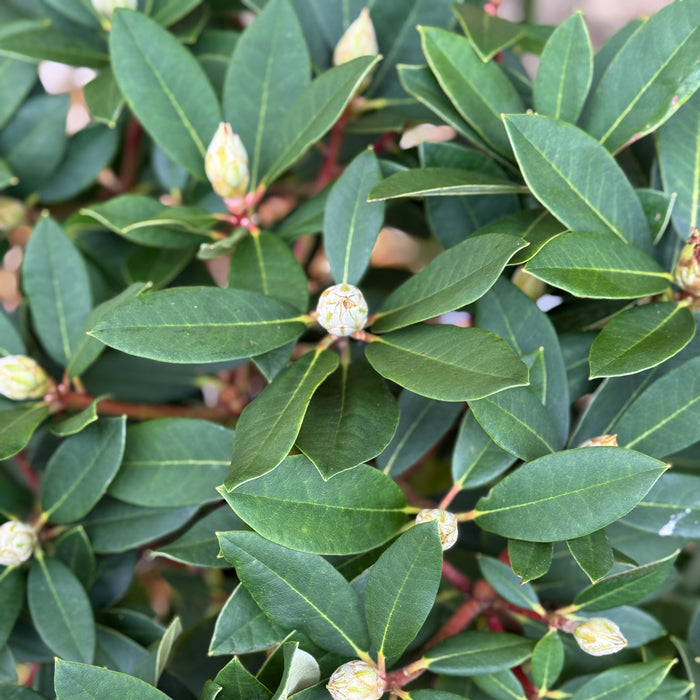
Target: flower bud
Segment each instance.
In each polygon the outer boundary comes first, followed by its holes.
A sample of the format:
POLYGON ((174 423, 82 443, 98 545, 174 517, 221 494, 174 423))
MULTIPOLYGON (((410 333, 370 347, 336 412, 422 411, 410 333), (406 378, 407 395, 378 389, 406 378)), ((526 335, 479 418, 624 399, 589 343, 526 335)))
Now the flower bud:
POLYGON ((419 512, 415 520, 417 524, 436 520, 438 523, 438 528, 443 550, 449 549, 456 543, 458 536, 458 523, 455 514, 445 510, 436 508, 434 509, 425 509, 419 512))
POLYGON ((20 564, 25 561, 31 556, 37 541, 37 537, 36 532, 33 527, 25 523, 17 521, 7 521, 0 526, 0 565, 10 566, 20 564))
POLYGON ((337 336, 348 336, 363 329, 367 321, 368 311, 365 299, 361 291, 355 286, 343 283, 329 287, 321 295, 317 306, 318 322, 331 334, 337 336))
POLYGON ((8 197, 0 197, 0 233, 5 233, 13 230, 25 220, 26 210, 24 203, 19 200, 8 197))
POLYGON ((333 53, 333 65, 338 66, 362 56, 377 56, 379 51, 374 27, 370 17, 369 9, 365 6, 356 20, 352 22, 339 41, 333 53))
POLYGON ((617 434, 604 434, 606 435, 597 436, 586 440, 577 446, 579 447, 602 446, 618 446, 617 438, 617 434))
POLYGON ((376 667, 366 662, 359 660, 355 660, 339 666, 330 677, 326 687, 334 700, 378 700, 384 693, 386 686, 385 680, 376 667))
POLYGON ((124 8, 133 10, 137 10, 137 0, 91 0, 94 9, 105 17, 111 19, 112 16, 115 9, 120 8, 124 8))
POLYGON ((601 656, 615 653, 627 646, 627 641, 616 624, 609 619, 593 617, 576 626, 573 632, 574 637, 580 648, 585 652, 594 656, 601 656))
POLYGON ((675 275, 676 283, 684 290, 696 297, 700 297, 700 230, 694 227, 686 244, 681 250, 676 268, 675 275))
POLYGON ((21 355, 13 355, 0 358, 0 393, 10 399, 15 400, 23 400, 41 398, 51 389, 51 380, 45 372, 32 358, 21 355))
POLYGON ((223 198, 238 198, 245 195, 249 182, 248 156, 239 136, 233 133, 230 123, 221 122, 207 150, 205 161, 205 170, 215 192, 223 198))

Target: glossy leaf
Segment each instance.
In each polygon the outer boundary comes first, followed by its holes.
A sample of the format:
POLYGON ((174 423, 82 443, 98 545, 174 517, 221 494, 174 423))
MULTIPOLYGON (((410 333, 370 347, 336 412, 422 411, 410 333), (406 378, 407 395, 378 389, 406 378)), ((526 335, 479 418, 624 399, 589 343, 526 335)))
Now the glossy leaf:
POLYGON ((587 535, 567 541, 567 545, 573 557, 592 582, 598 581, 610 571, 614 563, 614 557, 611 545, 604 530, 599 530, 587 535))
POLYGON ((536 542, 549 542, 579 537, 598 530, 629 512, 647 493, 666 468, 663 463, 641 454, 615 447, 590 447, 551 454, 524 465, 494 486, 489 495, 479 500, 474 513, 476 522, 483 529, 514 539, 525 539, 536 542))
POLYGON ((524 540, 510 539, 508 543, 508 554, 512 570, 525 583, 542 576, 548 572, 552 562, 552 543, 530 542, 524 540))
POLYGON ((230 493, 222 492, 228 503, 242 520, 267 539, 292 549, 319 554, 349 554, 366 551, 377 547, 396 535, 405 522, 405 497, 394 481, 372 466, 361 465, 325 481, 310 461, 302 455, 287 457, 273 472, 242 484, 230 493), (316 527, 322 521, 323 527, 316 527))
POLYGON ((258 355, 280 346, 298 337, 304 329, 304 324, 299 320, 293 307, 256 293, 240 290, 224 290, 211 287, 180 287, 142 295, 110 311, 89 333, 105 344, 135 355, 166 362, 185 363, 202 363, 229 360, 258 355))
POLYGON ((37 78, 36 70, 31 63, 5 56, 0 56, 0 92, 4 97, 0 110, 0 129, 4 126, 17 109, 31 89, 37 78))
POLYGON ((573 694, 572 700, 596 700, 602 697, 633 697, 642 700, 650 695, 661 683, 675 662, 663 659, 642 663, 632 664, 615 667, 602 672, 586 683, 573 694))
POLYGON ((19 568, 4 568, 0 575, 0 647, 4 647, 23 606, 26 585, 24 572, 19 568))
POLYGON ((302 630, 313 640, 324 648, 347 656, 359 654, 370 645, 357 595, 350 585, 334 567, 318 555, 295 552, 268 541, 253 532, 222 533, 219 537, 223 555, 236 567, 237 574, 256 602, 268 615, 281 625, 302 630))
POLYGON ((225 482, 225 487, 228 492, 246 482, 264 475, 279 465, 289 452, 295 442, 311 398, 316 389, 338 367, 338 357, 335 353, 319 350, 308 353, 283 371, 255 400, 244 409, 238 422, 233 444, 233 453, 231 459, 231 468, 225 482))
POLYGON ((174 37, 153 20, 138 12, 123 11, 114 13, 110 35, 110 50, 114 75, 127 102, 139 121, 159 145, 170 157, 198 179, 204 179, 204 159, 207 147, 220 121, 220 110, 215 93, 199 63, 174 37))
POLYGON ((628 310, 614 317, 600 332, 591 346, 590 355, 591 378, 632 374, 658 365, 681 350, 690 342, 696 331, 693 316, 686 305, 665 302, 656 302, 628 310))
POLYGON ((538 641, 533 651, 531 663, 533 680, 538 688, 541 696, 555 683, 564 666, 564 646, 557 630, 549 630, 547 634, 538 641))
POLYGON ((47 418, 50 412, 49 406, 41 401, 27 406, 0 411, 0 459, 6 459, 21 451, 25 446, 38 426, 47 418))
POLYGON ((546 208, 569 228, 575 231, 588 231, 596 233, 612 233, 623 241, 631 242, 643 249, 649 249, 651 240, 649 228, 640 203, 631 185, 615 160, 595 139, 573 125, 536 115, 510 115, 503 118, 524 178, 531 191, 546 208), (605 181, 606 188, 599 188, 600 181, 605 181))
POLYGON ((96 568, 95 558, 92 547, 82 526, 78 525, 67 530, 56 541, 55 556, 73 572, 83 586, 87 587, 91 585, 94 579, 96 568))
POLYGON ((525 384, 528 376, 527 368, 503 340, 480 329, 438 325, 423 325, 390 333, 379 337, 366 347, 367 359, 380 374, 415 393, 443 401, 470 401, 487 396, 507 388, 525 384))
POLYGON ((78 433, 98 419, 97 407, 99 403, 104 397, 96 397, 86 408, 81 411, 61 420, 55 422, 50 425, 50 429, 52 433, 61 437, 67 437, 78 433))
POLYGON ((499 52, 514 44, 524 35, 525 31, 522 26, 488 13, 478 6, 470 3, 453 4, 453 9, 465 34, 483 61, 488 62, 499 52))
POLYGON ((272 693, 246 669, 238 658, 236 656, 220 670, 215 679, 214 683, 221 688, 221 692, 216 695, 217 700, 234 700, 238 698, 245 698, 251 700, 268 700, 272 697, 272 693))
POLYGON ((502 598, 519 607, 532 610, 540 614, 544 614, 544 610, 533 587, 528 583, 523 583, 510 567, 499 560, 486 556, 478 556, 478 562, 483 576, 486 580, 502 598))

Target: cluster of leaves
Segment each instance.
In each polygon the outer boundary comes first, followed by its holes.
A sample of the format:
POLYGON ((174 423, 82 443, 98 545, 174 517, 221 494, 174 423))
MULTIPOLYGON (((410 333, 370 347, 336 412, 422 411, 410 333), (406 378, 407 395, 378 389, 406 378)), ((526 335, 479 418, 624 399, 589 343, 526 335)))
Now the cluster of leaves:
POLYGON ((244 8, 225 0, 140 0, 138 10, 116 10, 110 25, 84 0, 8 0, 0 9, 0 210, 20 203, 33 229, 20 269, 24 304, 0 318, 0 354, 33 356, 57 381, 44 400, 0 402, 0 512, 39 527, 39 545, 30 563, 0 569, 0 699, 328 699, 327 678, 342 663, 358 657, 387 668, 388 693, 415 700, 563 697, 682 698, 700 681, 700 582, 694 543, 700 536, 700 316, 672 280, 677 257, 700 213, 699 1, 677 0, 654 16, 627 25, 594 55, 581 14, 555 28, 502 21, 474 3, 448 0, 377 0, 368 3, 381 52, 330 68, 332 48, 366 3, 355 0, 245 0, 257 16, 242 32, 233 30, 244 8), (230 122, 250 156, 250 190, 261 200, 293 196, 295 210, 267 227, 235 226, 204 176, 204 156, 220 121, 230 122), (360 285, 371 307, 368 330, 345 340, 327 336, 315 323, 310 295, 333 283, 360 285), (64 136, 68 97, 47 95, 36 81, 36 61, 46 59, 98 70, 84 95, 95 122, 72 137, 64 136), (370 267, 371 252, 384 225, 400 227, 417 241, 438 240, 442 251, 418 273, 370 267), (585 655, 569 635, 572 623, 596 615, 617 622, 628 648, 603 660, 585 655), (413 514, 441 502, 461 519, 459 544, 444 555, 435 522, 409 527, 413 514), (417 120, 445 123, 458 138, 400 152, 395 135, 417 120), (560 304, 548 314, 520 289, 522 277, 557 296, 560 304), (213 283, 210 260, 231 258, 226 289, 213 283), (167 628, 154 617, 164 582, 170 587, 167 628), (323 246, 330 272, 312 273, 308 254, 323 246), (576 447, 589 438, 616 433, 619 446, 576 447), (534 82, 522 68, 523 51, 541 56, 534 82), (108 166, 120 170, 114 191, 95 183, 108 166), (470 314, 468 328, 443 322, 456 309, 470 314), (218 389, 217 405, 201 405, 200 388, 218 389))

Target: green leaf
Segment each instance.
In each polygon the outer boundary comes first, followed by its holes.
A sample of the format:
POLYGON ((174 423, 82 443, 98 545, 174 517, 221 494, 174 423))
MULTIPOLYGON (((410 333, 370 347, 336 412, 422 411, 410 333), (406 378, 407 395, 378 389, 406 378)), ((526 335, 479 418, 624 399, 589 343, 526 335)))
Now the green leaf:
POLYGON ((323 222, 324 242, 332 277, 336 283, 347 283, 355 285, 361 280, 369 263, 369 258, 384 220, 384 204, 372 203, 367 201, 370 191, 381 179, 381 173, 377 159, 372 150, 364 150, 354 159, 333 185, 328 199, 323 222))
POLYGON ((272 697, 272 693, 258 680, 252 674, 248 672, 238 658, 234 657, 216 676, 215 683, 223 689, 216 696, 217 700, 236 700, 241 697, 250 700, 268 700, 272 697))
POLYGON ((480 425, 500 447, 523 460, 529 461, 553 452, 563 446, 552 419, 538 397, 528 387, 517 387, 507 391, 503 391, 484 399, 470 401, 470 408, 480 425))
POLYGON ((548 40, 540 59, 534 83, 534 104, 538 113, 575 124, 583 108, 591 84, 593 71, 593 51, 583 15, 578 11, 556 28, 548 40))
POLYGON ((378 470, 367 465, 361 465, 325 481, 310 461, 302 455, 287 457, 273 472, 243 484, 230 493, 221 492, 238 516, 265 538, 292 549, 319 554, 351 554, 367 551, 379 546, 396 535, 405 522, 406 498, 393 480, 378 470))
POLYGON ((279 130, 283 128, 290 108, 296 97, 309 83, 311 67, 303 32, 292 6, 285 0, 270 0, 237 42, 227 71, 223 89, 223 107, 225 118, 241 138, 250 158, 250 189, 255 189, 262 173, 267 172, 280 153, 280 142, 275 138, 279 130))
POLYGON ((442 562, 442 546, 436 522, 413 526, 395 541, 379 558, 371 568, 368 576, 365 597, 365 612, 371 641, 378 654, 383 655, 390 662, 400 656, 419 632, 434 604, 441 578, 442 562))
POLYGON ((89 27, 94 30, 99 26, 98 13, 89 6, 91 5, 83 0, 43 0, 45 4, 71 21, 84 27, 89 27))
POLYGON ((125 102, 123 95, 110 68, 106 68, 100 71, 99 75, 85 86, 84 91, 85 99, 91 114, 96 121, 103 123, 111 128, 115 128, 125 102))
POLYGON ((44 643, 57 655, 67 660, 79 659, 87 663, 93 660, 95 644, 95 628, 91 606, 85 591, 72 572, 56 559, 41 556, 34 559, 30 569, 27 586, 27 598, 30 614, 36 630, 44 643))
POLYGON ((643 663, 631 664, 615 667, 602 672, 586 683, 571 696, 571 700, 599 700, 607 698, 633 697, 637 700, 643 700, 647 697, 660 685, 672 666, 676 663, 676 659, 668 660, 661 660, 652 661, 648 660, 643 663))
POLYGON ((564 645, 557 631, 551 629, 536 644, 532 654, 531 664, 533 681, 539 689, 539 694, 542 695, 555 684, 564 666, 564 645))
POLYGON ((0 311, 0 355, 4 356, 9 355, 27 355, 26 347, 18 330, 9 317, 4 311, 0 311))
POLYGON ((0 190, 7 188, 7 187, 17 185, 19 181, 17 177, 13 173, 5 161, 6 160, 0 159, 0 190))
POLYGON ((0 411, 0 459, 6 459, 21 451, 26 445, 36 429, 48 416, 50 412, 49 406, 41 401, 27 406, 0 411))
POLYGON ((485 397, 510 387, 527 384, 528 370, 503 339, 479 329, 440 325, 422 325, 378 337, 366 347, 367 359, 381 375, 418 394, 443 401, 470 401, 485 397))
POLYGON ((524 697, 522 685, 512 671, 507 669, 495 673, 478 675, 473 678, 474 685, 494 700, 523 700, 524 697))
POLYGON ((386 448, 395 433, 399 419, 398 407, 384 380, 363 360, 357 360, 348 365, 344 363, 324 381, 312 397, 297 439, 297 445, 315 465, 325 480, 338 473, 374 458, 386 448))
POLYGON ((647 388, 641 394, 613 426, 618 435, 618 443, 626 447, 638 449, 653 456, 664 457, 680 450, 697 441, 697 426, 700 419, 700 357, 695 357, 664 375, 647 388))
POLYGON ((659 167, 665 191, 671 193, 675 192, 677 196, 672 212, 673 225, 681 238, 685 239, 693 227, 697 227, 700 220, 700 169, 696 165, 700 156, 700 93, 696 93, 679 111, 659 129, 657 142, 659 167))
POLYGON ((233 439, 233 431, 204 420, 181 418, 172 418, 145 422, 131 426, 126 433, 126 445, 122 465, 109 489, 109 494, 117 499, 138 505, 161 507, 197 506, 219 499, 216 487, 223 479, 229 466, 233 439))
POLYGON ((603 328, 591 346, 590 355, 591 378, 632 374, 660 364, 681 350, 688 344, 695 334, 695 323, 692 314, 686 305, 669 302, 656 302, 627 310, 611 319, 603 328))
POLYGON ((549 542, 579 537, 598 530, 628 513, 647 493, 666 468, 664 464, 647 456, 620 448, 598 446, 558 452, 525 464, 494 486, 489 495, 479 500, 474 513, 476 523, 483 529, 514 539, 525 539, 536 542, 549 542))
POLYGON ((124 416, 117 418, 103 418, 89 426, 78 434, 65 440, 53 454, 47 465, 46 473, 42 481, 41 498, 42 508, 52 523, 69 523, 78 521, 88 513, 104 494, 119 468, 124 450, 126 430, 124 416))
POLYGON ((244 409, 239 419, 234 439, 230 470, 225 483, 226 490, 230 491, 248 481, 262 476, 279 465, 289 452, 295 442, 311 398, 316 389, 338 367, 338 355, 332 352, 317 350, 308 353, 285 370, 244 409))
POLYGON ((294 256, 287 243, 274 234, 263 232, 259 234, 247 236, 236 247, 231 262, 228 279, 228 287, 236 289, 242 289, 263 294, 290 305, 302 312, 306 312, 308 308, 307 274, 294 256))
POLYGON ((525 33, 524 27, 483 11, 481 7, 468 3, 461 3, 452 6, 463 30, 483 62, 488 62, 498 53, 518 42, 525 33))
POLYGON ((531 641, 520 636, 503 632, 470 631, 455 635, 441 642, 429 650, 424 657, 427 667, 433 672, 461 676, 470 676, 498 672, 518 665, 530 656, 533 645, 531 641))
POLYGON ((281 625, 303 631, 317 644, 328 650, 347 656, 356 656, 365 652, 369 644, 359 600, 353 588, 332 565, 318 555, 295 552, 268 541, 254 533, 242 532, 221 533, 219 537, 223 555, 236 567, 237 575, 263 611, 281 625))
POLYGON ((122 269, 125 281, 131 284, 139 282, 143 285, 151 285, 155 289, 160 289, 165 287, 172 281, 177 278, 192 260, 195 248, 160 249, 141 247, 133 251, 128 257, 122 269))
POLYGON ((267 186, 292 165, 317 141, 333 126, 345 109, 361 83, 379 59, 375 57, 364 56, 328 70, 303 89, 288 109, 274 139, 274 151, 280 154, 260 180, 267 186))
POLYGON ((518 249, 525 247, 522 240, 503 234, 486 234, 470 238, 444 252, 432 261, 422 270, 411 277, 387 297, 372 325, 373 332, 384 332, 394 330, 460 308, 482 297, 491 287, 498 278, 508 261, 518 249))
MULTIPOLYGON (((9 685, 4 683, 0 687, 0 697, 4 700, 46 700, 46 696, 42 695, 37 692, 23 686, 9 685)), ((9 646, 4 649, 10 656, 10 661, 14 670, 16 662, 12 656, 9 646)), ((12 680, 17 680, 16 674, 12 680)))
POLYGON ((667 194, 651 188, 637 188, 636 192, 640 200, 644 212, 650 227, 654 244, 657 245, 665 232, 671 218, 677 197, 676 192, 671 192, 667 194))
POLYGON ((471 411, 466 413, 460 427, 452 456, 452 477, 455 484, 459 484, 461 489, 471 489, 484 485, 504 472, 515 462, 515 457, 505 451, 495 443, 479 424, 471 411))
POLYGON ((523 540, 510 539, 508 543, 508 553, 512 571, 525 583, 542 576, 548 572, 552 561, 552 543, 531 542, 523 540))
POLYGON ((60 536, 56 541, 55 557, 64 563, 76 576, 82 585, 86 588, 93 584, 96 568, 95 557, 90 543, 82 526, 78 525, 69 529, 60 536))
POLYGON ((637 195, 621 169, 612 156, 593 138, 575 126, 543 116, 533 115, 509 115, 503 118, 524 178, 531 191, 544 206, 571 230, 599 233, 612 233, 622 240, 632 243, 646 250, 650 248, 651 237, 648 224, 637 195), (605 189, 599 186, 603 180, 606 184, 605 189))
POLYGON ((37 75, 36 67, 30 63, 10 57, 0 56, 0 92, 3 96, 2 104, 0 104, 0 129, 4 126, 22 103, 36 81, 37 75))
POLYGON ((210 287, 181 287, 156 292, 131 299, 109 312, 89 333, 105 344, 131 354, 167 362, 184 363, 201 363, 223 361, 259 355, 296 339, 306 327, 293 308, 275 300, 256 293, 240 290, 226 290, 210 287))
POLYGON ((280 642, 286 633, 282 628, 266 616, 241 583, 234 590, 222 609, 217 618, 209 649, 210 655, 241 654, 257 651, 264 651, 269 647, 280 642))
POLYGON ((205 180, 204 161, 206 149, 220 122, 220 108, 214 91, 199 63, 172 35, 158 24, 141 13, 126 10, 115 12, 110 33, 110 50, 114 75, 127 102, 139 121, 163 150, 176 162, 198 179, 205 180))
POLYGON ((615 152, 657 128, 673 114, 694 92, 700 83, 697 67, 697 44, 700 39, 700 7, 691 2, 677 2, 658 11, 639 27, 610 62, 592 95, 584 120, 584 128, 610 151, 615 152), (652 53, 647 50, 651 41, 655 48, 652 53))
POLYGON ((200 4, 203 0, 154 0, 153 8, 151 15, 153 20, 166 27, 170 26, 184 17, 200 4))
POLYGON ((621 299, 641 297, 661 293, 668 288, 671 278, 651 257, 636 248, 626 244, 605 233, 564 233, 550 240, 537 256, 528 262, 525 268, 527 272, 551 284, 580 297, 621 299))
MULTIPOLYGON (((299 641, 285 643, 282 649, 283 653, 284 669, 282 678, 272 700, 286 700, 298 691, 308 688, 318 683, 321 677, 320 665, 313 656, 299 648, 299 641)), ((231 696, 231 700, 237 700, 238 696, 231 696)))
POLYGON ((0 575, 0 648, 4 647, 23 606, 26 586, 25 579, 25 573, 19 568, 4 568, 0 575))
POLYGON ((519 607, 531 610, 541 615, 546 614, 533 587, 528 583, 522 582, 510 567, 499 560, 486 556, 478 556, 478 561, 482 574, 486 580, 502 598, 519 607))
POLYGON ((76 663, 69 663, 58 658, 56 662, 55 677, 54 681, 57 700, 123 700, 127 698, 139 698, 139 700, 168 700, 168 696, 152 686, 137 678, 100 667, 76 663))
POLYGON ((377 458, 377 463, 384 473, 393 477, 398 476, 414 464, 432 447, 437 444, 448 430, 462 408, 461 404, 431 400, 404 389, 401 394, 398 401, 400 417, 398 426, 391 442, 377 458))
POLYGON ((513 85, 495 62, 483 63, 468 40, 448 31, 432 27, 419 27, 424 53, 435 76, 445 92, 459 112, 489 147, 503 155, 510 156, 511 151, 500 115, 504 113, 518 113, 524 111, 524 106, 513 85))
POLYGON ((451 168, 427 167, 396 172, 375 186, 369 193, 369 201, 374 202, 401 197, 428 197, 437 196, 503 194, 528 192, 527 188, 508 179, 478 172, 451 168))
POLYGON ((81 256, 56 222, 49 218, 42 218, 35 227, 26 250, 22 267, 23 286, 29 300, 34 327, 45 349, 54 360, 63 366, 67 364, 77 343, 82 324, 91 307, 90 285, 86 268, 81 256))
POLYGON ((572 555, 580 567, 588 577, 594 583, 604 577, 614 565, 614 557, 612 548, 604 529, 580 537, 568 540, 567 545, 572 555))

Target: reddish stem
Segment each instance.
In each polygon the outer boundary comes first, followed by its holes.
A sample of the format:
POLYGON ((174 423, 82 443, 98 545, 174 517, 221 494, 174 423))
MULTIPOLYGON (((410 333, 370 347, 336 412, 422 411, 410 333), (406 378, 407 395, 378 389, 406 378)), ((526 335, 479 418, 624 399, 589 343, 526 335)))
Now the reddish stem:
POLYGON ((125 139, 121 165, 119 178, 122 192, 127 192, 132 188, 136 181, 139 169, 139 155, 142 130, 140 123, 132 116, 128 124, 125 139))
POLYGON ((448 508, 451 503, 461 490, 462 486, 460 482, 455 482, 437 507, 444 510, 448 508))
POLYGON ((512 669, 513 673, 518 679, 528 700, 540 700, 540 696, 538 690, 520 666, 512 669))
POLYGON ((13 457, 20 470, 29 490, 33 493, 38 493, 40 488, 39 480, 35 471, 28 461, 23 452, 19 452, 13 457))
POLYGON ((444 560, 442 567, 442 576, 464 594, 471 592, 471 580, 449 562, 450 561, 444 560))
POLYGON ((423 651, 426 651, 445 639, 461 632, 489 605, 489 601, 478 600, 474 598, 470 598, 460 605, 455 612, 425 645, 423 651))
POLYGON ((313 187, 314 194, 322 190, 335 178, 338 173, 338 161, 344 138, 344 129, 347 119, 345 114, 342 114, 332 128, 330 133, 328 146, 325 153, 322 165, 313 187))

